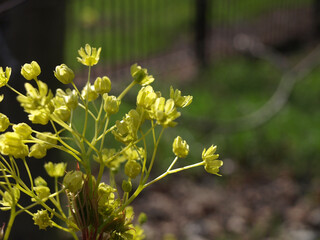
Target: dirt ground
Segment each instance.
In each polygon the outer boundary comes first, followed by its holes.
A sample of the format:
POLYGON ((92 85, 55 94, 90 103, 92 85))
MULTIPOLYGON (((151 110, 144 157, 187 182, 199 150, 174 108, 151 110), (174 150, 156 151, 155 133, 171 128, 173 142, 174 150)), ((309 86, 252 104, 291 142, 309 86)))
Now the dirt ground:
POLYGON ((302 184, 292 178, 289 173, 282 171, 274 177, 269 177, 264 173, 248 173, 244 175, 239 174, 224 176, 222 181, 218 177, 207 174, 197 179, 190 179, 179 176, 171 176, 167 182, 158 183, 144 192, 134 203, 134 207, 137 214, 142 211, 148 215, 148 221, 144 226, 148 239, 159 240, 169 238, 170 234, 176 235, 176 239, 187 240, 216 240, 220 239, 259 240, 320 240, 320 177, 310 182, 302 184))

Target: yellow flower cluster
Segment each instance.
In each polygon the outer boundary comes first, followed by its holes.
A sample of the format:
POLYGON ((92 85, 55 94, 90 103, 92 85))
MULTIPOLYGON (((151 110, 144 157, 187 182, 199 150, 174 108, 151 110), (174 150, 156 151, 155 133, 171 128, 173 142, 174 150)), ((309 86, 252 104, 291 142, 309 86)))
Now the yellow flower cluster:
MULTIPOLYGON (((0 113, 0 154, 1 204, 0 210, 10 210, 13 219, 21 212, 26 211, 33 216, 34 223, 41 229, 56 227, 72 234, 74 238, 78 239, 75 232, 80 230, 85 238, 90 235, 94 239, 101 239, 106 236, 111 239, 128 239, 143 240, 145 236, 141 226, 146 220, 146 215, 139 216, 139 224, 132 224, 134 216, 133 210, 129 205, 143 189, 170 174, 203 165, 208 173, 219 175, 219 170, 223 163, 216 152, 216 145, 202 151, 202 161, 177 168, 173 168, 179 158, 186 158, 189 153, 189 144, 178 135, 174 140, 171 148, 175 156, 167 171, 150 181, 151 171, 155 163, 161 137, 167 128, 177 126, 177 119, 182 115, 179 109, 189 106, 194 98, 189 95, 183 96, 180 90, 170 87, 169 97, 165 98, 160 91, 156 91, 150 85, 155 79, 147 70, 136 64, 131 66, 132 82, 117 96, 111 94, 111 81, 107 76, 97 77, 93 83, 90 78, 91 67, 97 64, 100 58, 101 48, 94 48, 87 44, 84 48, 80 47, 78 61, 88 67, 88 80, 81 90, 77 88, 74 71, 64 64, 57 65, 53 73, 56 79, 64 84, 69 84, 73 89, 57 89, 54 94, 45 82, 38 79, 42 69, 36 61, 24 64, 21 69, 21 75, 30 82, 25 83, 26 94, 20 93, 9 85, 11 68, 0 68, 0 87, 6 86, 18 94, 17 99, 33 124, 52 125, 53 132, 39 132, 25 123, 13 124, 5 114, 0 113), (44 164, 44 168, 49 177, 54 178, 54 190, 49 188, 46 181, 40 176, 34 179, 28 165, 27 157, 43 159, 52 147, 67 153, 77 164, 76 170, 67 171, 67 164, 63 162, 56 163, 48 162, 44 164), (119 113, 124 96, 135 86, 139 86, 135 107, 119 118, 119 113), (69 210, 67 214, 61 205, 59 193, 67 193, 69 210), (30 196, 32 203, 28 206, 21 206, 25 203, 18 203, 21 193, 30 196), (20 165, 24 166, 29 179, 28 183, 21 179, 19 171, 20 165), (107 185, 102 180, 106 168, 109 172, 110 181, 107 185), (75 122, 75 114, 83 110, 84 120, 75 122), (96 176, 92 168, 92 158, 100 167, 96 176), (32 214, 30 208, 40 205, 44 208, 32 214), (112 139, 116 140, 115 148, 105 148, 106 145, 113 146, 112 139), (22 159, 23 165, 16 163, 16 159, 22 159), (60 226, 60 219, 65 222, 67 226, 60 226), (117 181, 121 177, 122 183, 120 189, 117 181), (123 172, 116 178, 116 173, 123 172), (63 177, 61 185, 58 180, 63 177), (80 121, 84 126, 78 126, 80 121), (151 145, 153 150, 149 151, 151 145)), ((11 229, 13 220, 10 220, 7 232, 11 229)), ((8 240, 9 233, 3 239, 8 240)), ((0 102, 4 99, 1 94, 0 102)))

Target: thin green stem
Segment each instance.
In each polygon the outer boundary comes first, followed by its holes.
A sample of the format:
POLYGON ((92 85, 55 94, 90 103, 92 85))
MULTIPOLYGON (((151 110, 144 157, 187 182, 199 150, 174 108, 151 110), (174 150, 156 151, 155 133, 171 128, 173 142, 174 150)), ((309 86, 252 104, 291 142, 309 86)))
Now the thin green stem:
POLYGON ((162 128, 158 138, 154 146, 154 148, 152 158, 149 166, 148 171, 146 175, 145 179, 146 181, 149 176, 155 160, 156 155, 158 148, 159 143, 165 128, 162 128))
POLYGON ((122 100, 122 99, 133 86, 136 85, 136 82, 134 81, 130 83, 117 98, 118 100, 122 100))
POLYGON ((18 95, 26 97, 25 96, 25 95, 21 93, 12 87, 7 83, 6 85, 7 87, 18 95))
POLYGON ((16 216, 15 207, 14 203, 12 207, 11 205, 11 209, 9 221, 7 226, 3 240, 8 240, 9 238, 10 233, 16 216))
MULTIPOLYGON (((88 94, 86 95, 85 104, 85 119, 84 126, 82 134, 82 137, 85 138, 86 132, 88 121, 88 101, 89 103, 88 98, 88 94)), ((91 67, 92 66, 89 66, 88 73, 88 78, 87 82, 86 87, 89 88, 90 81, 91 67)))
POLYGON ((179 172, 185 170, 190 169, 196 167, 205 165, 205 162, 198 162, 200 163, 193 164, 183 167, 175 169, 169 171, 170 174, 179 172))
POLYGON ((24 157, 23 159, 22 159, 28 175, 30 182, 32 192, 34 187, 33 184, 33 179, 31 173, 31 172, 27 163, 24 157))

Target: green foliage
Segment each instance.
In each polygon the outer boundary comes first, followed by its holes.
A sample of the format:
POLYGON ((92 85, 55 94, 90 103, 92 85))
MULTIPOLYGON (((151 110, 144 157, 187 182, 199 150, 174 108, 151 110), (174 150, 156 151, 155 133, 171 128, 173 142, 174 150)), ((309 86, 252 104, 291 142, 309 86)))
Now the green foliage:
POLYGON ((185 113, 185 120, 194 124, 192 128, 180 128, 184 136, 192 136, 189 140, 190 145, 196 147, 198 141, 215 141, 220 147, 220 152, 232 159, 245 170, 264 169, 285 169, 289 170, 298 177, 307 177, 316 176, 320 170, 320 164, 316 156, 320 141, 319 136, 320 128, 318 123, 320 115, 318 107, 320 103, 319 93, 320 89, 320 82, 318 81, 320 74, 319 68, 315 70, 308 76, 296 85, 285 107, 269 121, 258 127, 242 129, 242 125, 235 127, 238 119, 255 111, 268 101, 277 87, 282 75, 278 69, 265 61, 237 57, 214 63, 213 68, 203 72, 192 85, 187 87, 193 89, 194 100, 188 112, 185 113), (223 151, 227 149, 233 149, 227 153, 223 151))

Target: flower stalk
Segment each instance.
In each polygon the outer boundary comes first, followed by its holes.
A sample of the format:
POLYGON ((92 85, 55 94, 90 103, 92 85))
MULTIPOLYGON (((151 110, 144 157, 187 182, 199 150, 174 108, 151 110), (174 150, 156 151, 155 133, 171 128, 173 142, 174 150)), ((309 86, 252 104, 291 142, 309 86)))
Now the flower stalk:
POLYGON ((53 227, 71 234, 74 239, 79 239, 79 235, 84 239, 90 240, 107 239, 126 239, 141 240, 146 238, 141 226, 142 222, 134 223, 134 211, 130 205, 145 188, 172 174, 203 165, 207 172, 218 175, 219 169, 223 163, 218 157, 215 145, 203 150, 201 162, 186 164, 182 167, 173 169, 179 159, 188 157, 189 145, 179 136, 173 140, 172 150, 175 157, 166 171, 153 180, 148 180, 158 158, 159 145, 166 129, 176 126, 181 115, 179 109, 186 107, 192 102, 192 96, 183 96, 180 90, 170 87, 170 97, 167 99, 150 85, 154 80, 147 70, 135 64, 130 69, 132 80, 128 85, 117 97, 111 94, 111 80, 106 76, 97 77, 91 85, 91 68, 99 62, 101 49, 94 48, 87 44, 84 48, 80 47, 78 61, 88 67, 88 77, 86 85, 81 89, 77 87, 75 74, 66 64, 60 64, 55 68, 54 75, 60 83, 72 85, 73 89, 57 89, 54 94, 44 82, 38 79, 41 69, 38 63, 33 61, 22 66, 21 74, 27 81, 25 87, 26 93, 22 94, 8 84, 12 69, 0 67, 0 87, 7 87, 17 94, 17 99, 23 108, 32 124, 49 125, 53 128, 51 132, 43 132, 35 130, 26 123, 13 124, 5 114, 0 115, 0 158, 0 210, 10 211, 10 217, 2 239, 8 240, 16 217, 24 212, 32 216, 35 225, 42 229, 53 227), (42 159, 48 177, 54 178, 54 187, 50 190, 45 179, 33 176, 29 163, 33 158, 42 159), (137 87, 141 88, 137 95, 136 106, 122 116, 117 112, 121 109, 121 103, 129 91, 137 87), (60 163, 45 162, 47 153, 53 148, 63 152, 60 163), (20 203, 20 193, 30 197, 32 203, 24 207, 20 203), (27 183, 20 178, 20 165, 21 160, 28 177, 27 183), (77 168, 68 168, 69 161, 65 161, 66 156, 71 157, 77 168), (82 126, 77 126, 78 121, 77 112, 81 112, 84 120, 82 126), (68 204, 61 199, 62 195, 67 196, 68 204), (150 138, 152 144, 147 144, 150 138), (68 206, 67 210, 62 206, 68 206))

